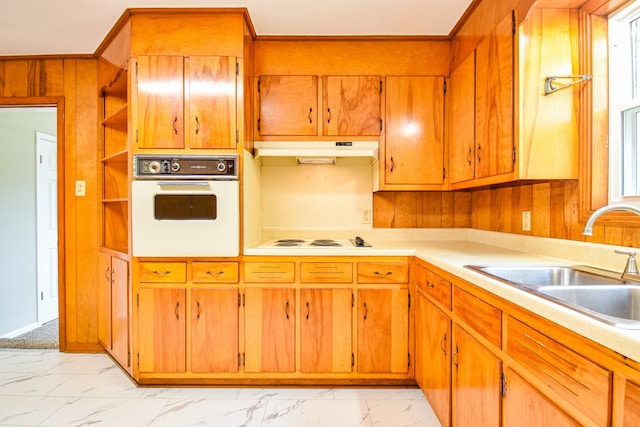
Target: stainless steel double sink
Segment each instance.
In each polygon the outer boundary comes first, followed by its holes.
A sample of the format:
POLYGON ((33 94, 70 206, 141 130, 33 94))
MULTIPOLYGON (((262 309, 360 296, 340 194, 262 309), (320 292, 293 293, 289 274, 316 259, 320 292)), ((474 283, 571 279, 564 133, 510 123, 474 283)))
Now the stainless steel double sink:
POLYGON ((630 329, 640 329, 640 283, 635 284, 614 276, 609 272, 584 266, 491 266, 468 265, 464 267, 498 280, 572 309, 616 327, 630 329))

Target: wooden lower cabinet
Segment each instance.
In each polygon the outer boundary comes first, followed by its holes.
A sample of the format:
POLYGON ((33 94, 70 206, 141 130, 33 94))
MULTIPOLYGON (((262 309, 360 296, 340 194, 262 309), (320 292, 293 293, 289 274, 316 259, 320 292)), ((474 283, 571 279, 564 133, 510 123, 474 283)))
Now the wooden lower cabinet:
POLYGON ((580 424, 567 415, 540 392, 511 369, 507 369, 506 374, 508 389, 504 402, 505 408, 505 426, 533 427, 546 426, 560 427, 569 426, 579 426, 580 424))
POLYGON ((100 276, 98 282, 98 340, 103 346, 121 365, 127 369, 131 366, 130 353, 129 324, 129 298, 130 294, 129 285, 129 264, 126 260, 101 252, 99 256, 99 265, 98 269, 100 276))
POLYGON ((351 289, 312 289, 302 288, 300 292, 300 371, 304 373, 352 373, 352 302, 353 294, 351 289))
POLYGON ((362 373, 408 373, 410 364, 409 343, 409 325, 408 320, 409 300, 408 289, 399 288, 397 289, 358 289, 357 294, 357 317, 357 372, 362 373))
POLYGON ((191 353, 190 371, 194 373, 233 373, 238 371, 239 332, 239 293, 238 288, 224 288, 220 289, 191 289, 191 353))
POLYGON ((296 368, 295 364, 296 358, 295 352, 296 346, 295 337, 296 301, 294 288, 274 288, 246 287, 245 292, 245 371, 251 373, 272 373, 276 372, 281 373, 295 372, 296 368))
POLYGON ((628 380, 625 383, 623 418, 623 426, 625 427, 640 426, 640 386, 628 380))
POLYGON ((446 427, 451 426, 451 320, 422 294, 418 292, 415 299, 415 380, 423 391, 442 426, 446 427))
POLYGON ((139 336, 138 361, 140 373, 186 373, 186 288, 140 288, 139 293, 139 336))
POLYGON ((501 360, 481 344, 467 332, 459 326, 454 324, 453 328, 452 357, 452 385, 453 395, 452 424, 458 426, 500 426, 501 412, 501 386, 502 364, 501 360))

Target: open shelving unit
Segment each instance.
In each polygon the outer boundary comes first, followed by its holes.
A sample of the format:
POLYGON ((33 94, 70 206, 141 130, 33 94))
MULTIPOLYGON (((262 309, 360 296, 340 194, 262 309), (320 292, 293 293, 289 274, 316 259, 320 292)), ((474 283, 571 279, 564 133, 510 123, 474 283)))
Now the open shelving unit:
POLYGON ((126 64, 115 73, 109 84, 101 89, 100 94, 101 103, 102 151, 101 163, 102 167, 102 246, 104 250, 114 251, 126 257, 128 253, 129 241, 129 176, 130 170, 129 157, 128 114, 128 70, 126 64))

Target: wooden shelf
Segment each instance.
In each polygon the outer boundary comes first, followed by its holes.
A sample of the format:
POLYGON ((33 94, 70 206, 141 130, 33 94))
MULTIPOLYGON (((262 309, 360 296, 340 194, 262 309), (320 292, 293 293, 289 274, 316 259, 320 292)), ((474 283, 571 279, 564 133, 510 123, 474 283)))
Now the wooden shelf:
POLYGON ((102 121, 102 125, 108 127, 112 127, 127 131, 127 122, 128 122, 127 118, 128 104, 125 104, 113 113, 108 116, 102 121))
POLYGON ((112 153, 103 157, 101 161, 104 163, 123 162, 127 162, 128 158, 128 151, 127 149, 112 153))

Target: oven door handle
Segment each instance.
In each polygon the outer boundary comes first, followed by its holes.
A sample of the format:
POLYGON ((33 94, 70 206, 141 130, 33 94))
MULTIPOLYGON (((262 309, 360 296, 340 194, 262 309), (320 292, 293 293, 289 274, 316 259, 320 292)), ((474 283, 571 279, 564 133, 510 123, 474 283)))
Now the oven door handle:
POLYGON ((209 186, 209 182, 203 181, 181 181, 177 182, 167 181, 161 181, 156 184, 159 186, 198 186, 207 187, 209 186))

